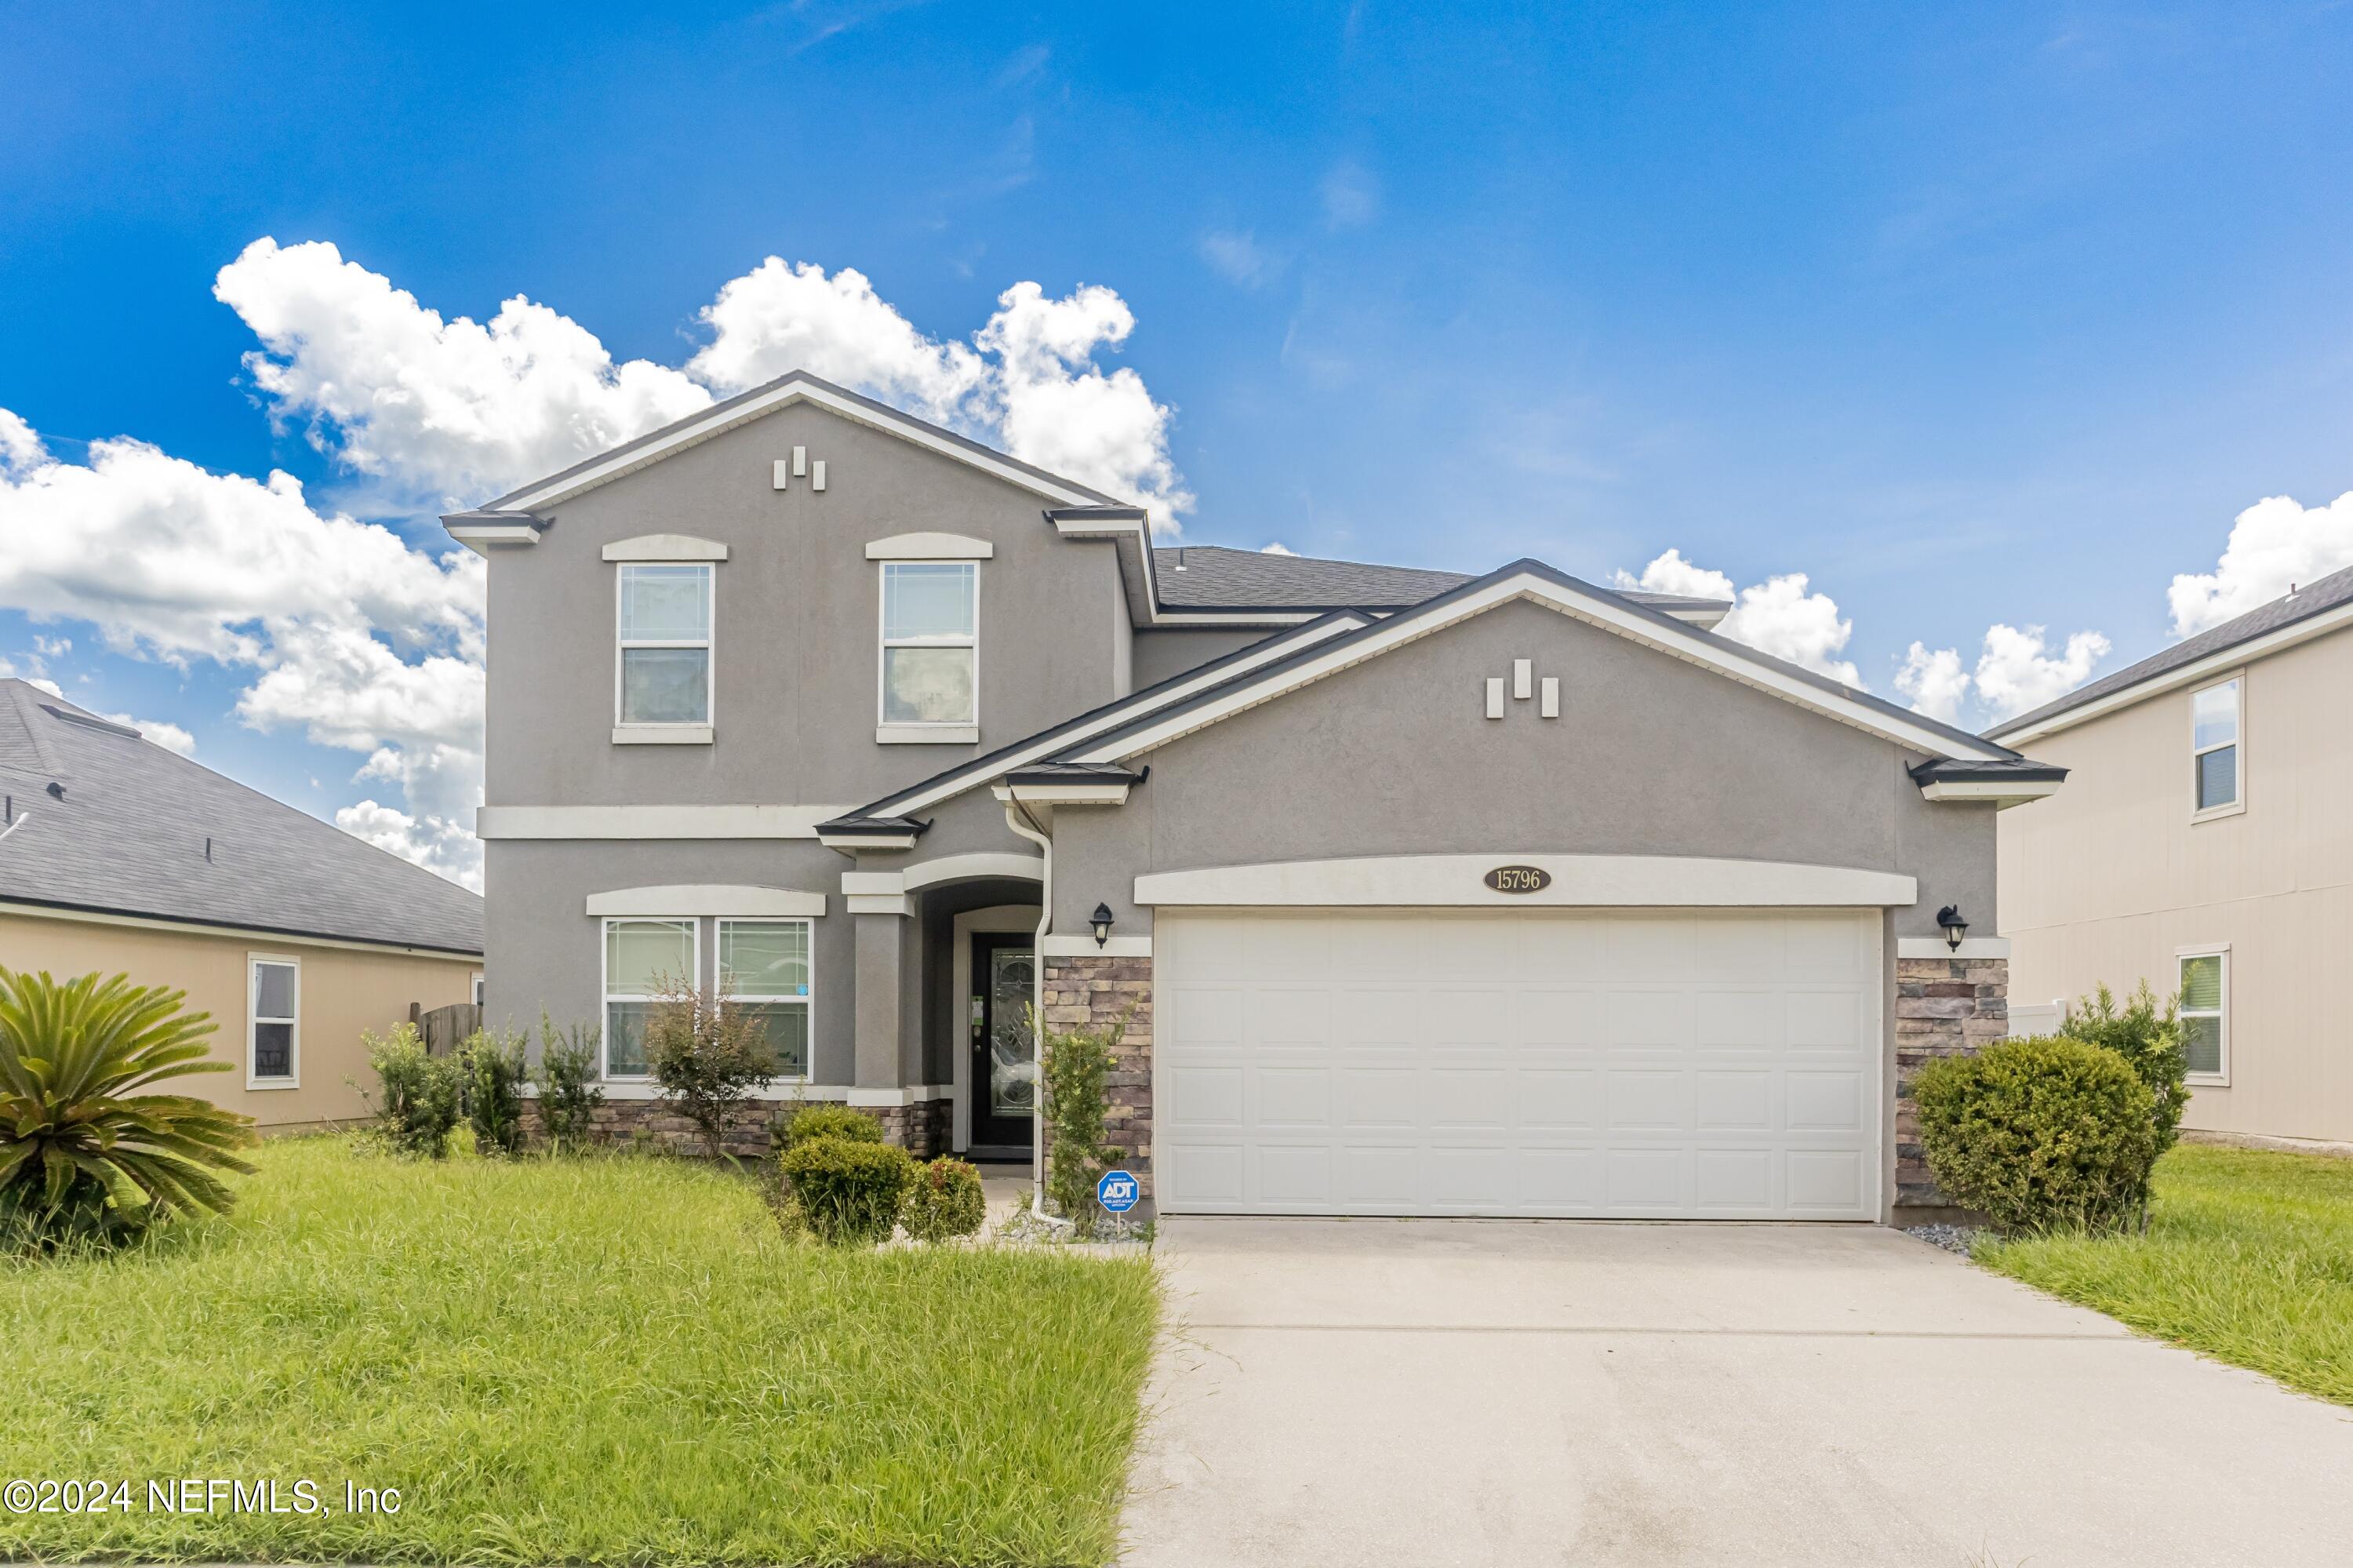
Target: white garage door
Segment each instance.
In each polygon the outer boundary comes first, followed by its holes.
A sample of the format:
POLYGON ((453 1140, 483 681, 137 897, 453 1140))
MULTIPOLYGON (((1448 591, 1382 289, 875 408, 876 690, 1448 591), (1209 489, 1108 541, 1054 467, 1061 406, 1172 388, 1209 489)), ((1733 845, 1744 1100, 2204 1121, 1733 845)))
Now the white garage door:
POLYGON ((1879 1209, 1880 940, 1877 911, 1162 911, 1155 921, 1156 1201, 1168 1213, 1873 1219, 1879 1209))

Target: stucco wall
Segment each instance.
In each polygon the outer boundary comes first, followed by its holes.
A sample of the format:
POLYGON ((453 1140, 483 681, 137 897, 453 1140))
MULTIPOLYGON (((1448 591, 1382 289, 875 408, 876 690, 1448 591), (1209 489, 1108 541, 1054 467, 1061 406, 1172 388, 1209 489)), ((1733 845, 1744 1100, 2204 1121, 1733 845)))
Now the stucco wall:
POLYGON ((1990 806, 1927 803, 1904 769, 1919 758, 1868 734, 1538 606, 1507 605, 1165 746, 1146 758, 1154 771, 1124 809, 1060 810, 1056 821, 1056 929, 1079 930, 1098 899, 1110 904, 1124 931, 1148 930, 1148 916, 1133 905, 1133 877, 1148 871, 1385 853, 1558 853, 1724 856, 1901 872, 1919 879, 1919 904, 1894 912, 1895 936, 1935 935, 1935 908, 1953 901, 1994 934, 1994 813, 1990 806), (1484 718, 1484 679, 1510 673, 1514 657, 1533 658, 1535 675, 1561 677, 1561 717, 1540 719, 1536 701, 1509 701, 1504 720, 1484 718))
POLYGON ((1140 690, 1253 644, 1284 630, 1279 626, 1190 630, 1148 629, 1134 634, 1134 688, 1140 690))
POLYGON ((2056 796, 2000 815, 2001 929, 2012 939, 2011 997, 2021 1006, 2082 995, 2103 981, 2122 991, 2145 977, 2162 993, 2175 989, 2179 948, 2231 944, 2230 1086, 2196 1087, 2184 1123, 2193 1128, 2285 1137, 2353 1140, 2353 1030, 2333 980, 2353 941, 2353 813, 2347 810, 2353 748, 2346 696, 2353 688, 2353 635, 2335 633, 2252 663, 2242 673, 2243 812, 2193 823, 2189 688, 2162 694, 2031 743, 2033 755, 2073 770, 2056 796))
POLYGON ((347 1120, 365 1116, 366 1107, 347 1078, 373 1086, 360 1038, 363 1031, 385 1031, 407 1019, 412 1001, 427 1010, 471 1000, 471 978, 482 961, 325 947, 276 936, 245 938, 0 915, 0 965, 67 978, 90 972, 127 973, 136 984, 164 984, 187 991, 186 1008, 209 1013, 216 1027, 209 1054, 230 1065, 232 1071, 178 1079, 156 1091, 194 1095, 257 1118, 267 1129, 347 1120), (247 1090, 248 959, 252 953, 294 958, 300 962, 299 1088, 247 1090))

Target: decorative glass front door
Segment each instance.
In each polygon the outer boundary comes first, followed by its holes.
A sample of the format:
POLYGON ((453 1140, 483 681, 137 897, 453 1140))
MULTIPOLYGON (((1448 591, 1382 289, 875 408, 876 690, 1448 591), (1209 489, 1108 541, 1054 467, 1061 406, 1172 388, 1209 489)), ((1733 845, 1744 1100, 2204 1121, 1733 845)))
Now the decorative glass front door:
POLYGON ((1036 975, 1033 938, 1026 935, 979 934, 974 938, 973 1059, 970 1078, 973 1107, 971 1140, 975 1148, 1029 1149, 1032 1139, 1030 1123, 1038 1095, 1035 1043, 1029 1021, 1036 975))

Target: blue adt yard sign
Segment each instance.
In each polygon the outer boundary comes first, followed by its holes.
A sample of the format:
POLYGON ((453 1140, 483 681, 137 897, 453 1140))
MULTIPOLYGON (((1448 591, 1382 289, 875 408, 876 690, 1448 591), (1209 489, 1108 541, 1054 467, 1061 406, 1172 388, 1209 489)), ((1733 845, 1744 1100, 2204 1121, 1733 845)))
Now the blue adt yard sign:
POLYGON ((1139 1184, 1133 1175, 1123 1171, 1114 1170, 1105 1173, 1097 1183, 1098 1201, 1103 1209, 1113 1214, 1123 1214, 1135 1206, 1139 1197, 1139 1184))

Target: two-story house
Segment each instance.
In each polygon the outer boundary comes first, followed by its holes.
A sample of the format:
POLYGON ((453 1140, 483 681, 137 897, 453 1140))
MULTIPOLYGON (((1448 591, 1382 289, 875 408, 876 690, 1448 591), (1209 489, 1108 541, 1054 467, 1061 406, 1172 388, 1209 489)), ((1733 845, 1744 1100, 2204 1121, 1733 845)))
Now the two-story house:
POLYGON ((2353 567, 2326 577, 1995 728, 1994 739, 2035 749, 2074 771, 2064 795, 2002 818, 2000 838, 2002 928, 2015 940, 2015 994, 2051 1011, 2102 982, 2124 991, 2141 980, 2180 998, 2191 1095, 2184 1125, 2198 1129, 2299 1139, 2353 1141, 2353 1024, 2328 979, 2353 939, 2353 567))
POLYGON ((1902 1198, 1930 1202, 1899 1097, 1910 1065, 2004 1033, 2005 948, 1993 933, 1996 811, 2056 789, 2060 771, 1712 634, 1725 604, 1607 590, 1527 560, 1477 577, 1154 544, 1144 511, 810 376, 797 373, 445 522, 489 560, 488 1016, 598 1022, 607 1094, 623 1107, 649 1102, 642 1024, 665 977, 686 975, 763 1016, 785 1075, 773 1093, 866 1107, 908 1145, 1027 1159, 1033 1150, 1034 1011, 1049 1025, 1125 1017, 1114 1128, 1166 1212, 1881 1218, 1902 1198))

